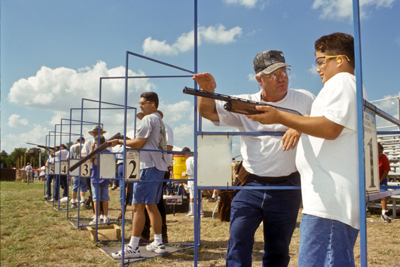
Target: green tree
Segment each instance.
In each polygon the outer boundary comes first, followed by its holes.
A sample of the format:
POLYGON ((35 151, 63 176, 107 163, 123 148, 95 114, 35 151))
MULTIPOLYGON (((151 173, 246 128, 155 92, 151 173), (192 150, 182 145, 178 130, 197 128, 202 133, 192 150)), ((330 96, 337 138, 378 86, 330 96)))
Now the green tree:
MULTIPOLYGON (((26 148, 15 148, 14 150, 9 156, 7 160, 7 167, 9 168, 11 166, 16 166, 17 159, 24 156, 24 155, 27 150, 26 148)), ((28 163, 30 158, 28 152, 26 159, 28 163)), ((20 167, 22 167, 21 165, 20 167)))
POLYGON ((3 164, 3 168, 7 168, 7 159, 9 155, 8 154, 8 153, 3 150, 0 154, 0 167, 2 163, 3 164))

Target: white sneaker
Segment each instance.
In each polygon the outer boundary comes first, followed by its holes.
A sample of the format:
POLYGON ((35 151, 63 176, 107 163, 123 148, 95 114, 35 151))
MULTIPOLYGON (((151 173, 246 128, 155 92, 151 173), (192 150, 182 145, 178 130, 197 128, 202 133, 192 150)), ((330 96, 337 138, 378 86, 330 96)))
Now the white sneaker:
POLYGON ((96 215, 91 222, 90 221, 89 225, 96 225, 96 221, 98 221, 98 224, 102 224, 101 221, 101 219, 98 220, 96 217, 96 215))
POLYGON ((194 217, 194 213, 190 212, 184 216, 188 217, 194 217))
POLYGON ((68 201, 68 197, 64 197, 60 199, 61 204, 62 203, 66 203, 68 201))
POLYGON ((160 243, 161 244, 155 244, 157 243, 153 242, 145 247, 149 251, 161 254, 161 253, 165 253, 166 251, 164 244, 160 243))
POLYGON ((102 219, 104 224, 110 224, 110 219, 106 216, 104 215, 102 219))
MULTIPOLYGON (((124 249, 124 258, 136 258, 141 257, 140 251, 139 247, 136 247, 136 249, 133 249, 130 245, 126 245, 124 249)), ((122 249, 121 251, 115 252, 111 254, 114 259, 121 259, 122 257, 122 249)))

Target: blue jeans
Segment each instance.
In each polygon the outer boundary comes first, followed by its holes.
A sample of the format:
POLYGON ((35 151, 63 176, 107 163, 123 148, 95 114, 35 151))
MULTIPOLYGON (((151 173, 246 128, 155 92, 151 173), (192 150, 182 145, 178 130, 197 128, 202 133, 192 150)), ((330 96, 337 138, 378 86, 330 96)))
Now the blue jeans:
POLYGON ((359 230, 341 222, 334 220, 322 218, 306 214, 303 214, 300 226, 300 242, 298 262, 298 267, 329 267, 337 266, 342 267, 355 266, 353 250, 358 234, 359 230))
MULTIPOLYGON (((295 227, 301 200, 301 190, 239 190, 231 204, 230 229, 230 235, 226 259, 226 266, 252 266, 252 254, 254 239, 254 235, 262 220, 263 221, 264 239, 264 245, 263 266, 287 266, 290 260, 289 251, 289 246, 295 227)), ((283 183, 273 184, 273 186, 300 186, 300 175, 297 176, 283 183)), ((245 186, 265 186, 270 184, 259 182, 251 179, 245 186)))
POLYGON ((50 173, 47 178, 46 184, 47 190, 47 195, 49 201, 51 196, 52 195, 51 192, 51 185, 54 175, 50 175, 50 173))
MULTIPOLYGON (((123 166, 125 165, 120 165, 119 167, 118 165, 117 176, 118 178, 114 180, 118 181, 120 181, 124 178, 122 178, 123 174, 123 166)), ((132 190, 130 190, 130 192, 126 194, 125 202, 127 205, 131 205, 132 203, 132 190)), ((121 188, 122 182, 120 182, 120 203, 122 207, 123 205, 123 188, 121 188)), ((133 184, 125 183, 125 193, 128 189, 127 190, 128 186, 132 189, 132 185, 133 184)))
POLYGON ((68 197, 68 185, 67 176, 65 175, 53 175, 55 181, 53 185, 53 190, 54 198, 55 200, 59 200, 60 183, 63 185, 63 197, 68 197))

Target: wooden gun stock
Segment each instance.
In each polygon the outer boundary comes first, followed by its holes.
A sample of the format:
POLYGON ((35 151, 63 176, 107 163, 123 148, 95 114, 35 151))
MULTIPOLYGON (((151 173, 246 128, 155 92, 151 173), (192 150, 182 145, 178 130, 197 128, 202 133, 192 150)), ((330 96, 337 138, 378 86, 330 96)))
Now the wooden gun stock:
POLYGON ((107 148, 109 144, 108 145, 107 141, 115 139, 121 139, 124 137, 119 133, 116 134, 110 138, 104 143, 83 158, 82 158, 77 162, 74 165, 70 166, 69 171, 73 171, 89 159, 93 157, 93 156, 107 148))
POLYGON ((264 113, 255 109, 255 106, 270 106, 282 111, 298 115, 302 115, 301 113, 295 110, 290 109, 276 106, 260 102, 239 98, 210 92, 206 92, 198 90, 191 88, 186 87, 183 89, 183 93, 187 94, 219 100, 228 102, 224 104, 224 109, 231 112, 236 113, 248 115, 253 114, 259 114, 264 113))

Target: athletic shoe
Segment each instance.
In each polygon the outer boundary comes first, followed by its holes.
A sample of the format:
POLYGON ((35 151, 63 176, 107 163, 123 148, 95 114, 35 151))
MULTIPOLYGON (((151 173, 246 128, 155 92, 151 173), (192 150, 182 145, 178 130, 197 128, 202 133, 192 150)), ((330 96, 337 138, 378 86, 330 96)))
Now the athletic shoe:
POLYGON ((391 221, 390 217, 385 214, 383 215, 381 215, 381 217, 385 224, 386 223, 391 223, 391 221))
POLYGON ((102 224, 101 219, 101 218, 98 220, 97 219, 96 217, 94 218, 93 219, 89 224, 90 225, 96 225, 96 221, 98 221, 98 225, 99 224, 102 224))
POLYGON ((159 254, 167 252, 166 251, 164 244, 160 243, 161 244, 155 244, 157 243, 153 242, 145 247, 149 251, 154 252, 159 254))
POLYGON ((112 190, 114 190, 118 187, 115 185, 113 185, 111 189, 112 190))
MULTIPOLYGON (((124 249, 124 258, 136 258, 141 257, 140 251, 139 247, 136 247, 136 249, 133 249, 130 245, 126 245, 124 249)), ((114 259, 121 259, 122 257, 122 249, 121 251, 115 252, 111 254, 114 259)))
POLYGON ((83 207, 88 208, 88 206, 85 206, 87 205, 83 202, 81 202, 80 206, 83 207))
POLYGON ((194 213, 193 212, 190 212, 184 216, 188 217, 194 217, 194 213))
POLYGON ((104 224, 110 224, 110 219, 106 216, 104 215, 102 219, 104 224))
POLYGON ((61 204, 62 203, 66 203, 68 201, 68 197, 64 197, 60 199, 61 204))
POLYGON ((54 201, 57 202, 58 200, 53 198, 48 201, 52 202, 54 201))
POLYGON ((74 209, 78 207, 76 203, 71 203, 71 204, 70 208, 73 209, 74 209))

